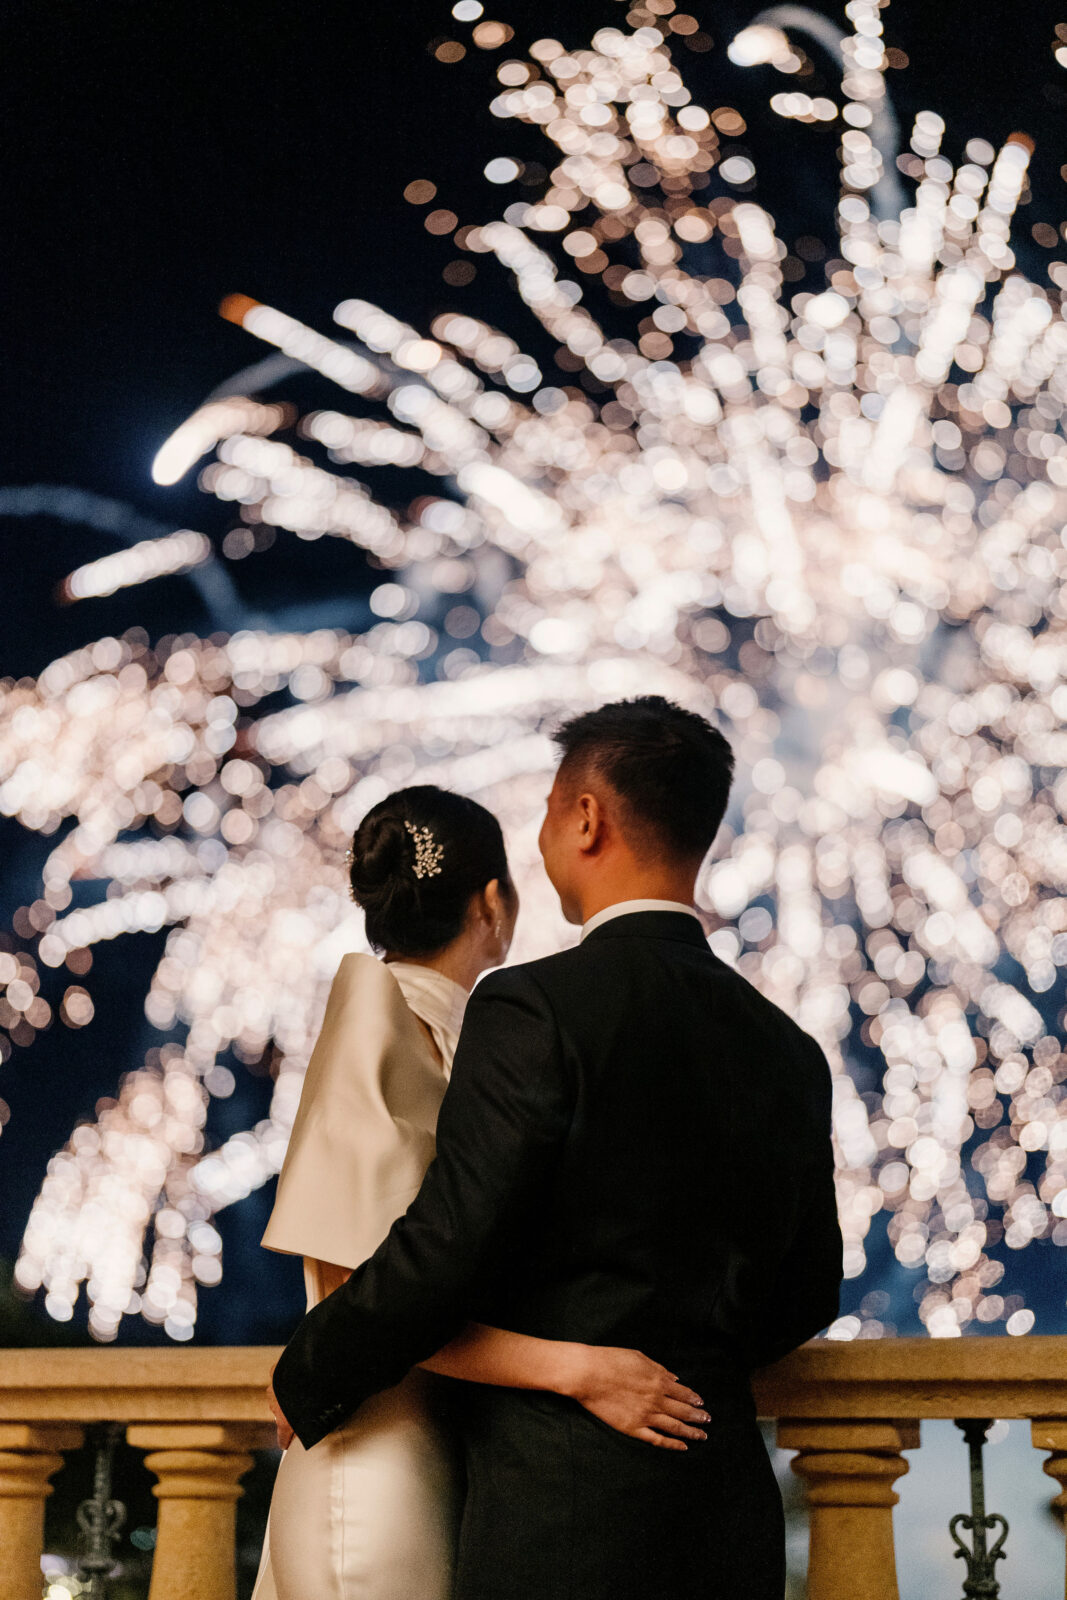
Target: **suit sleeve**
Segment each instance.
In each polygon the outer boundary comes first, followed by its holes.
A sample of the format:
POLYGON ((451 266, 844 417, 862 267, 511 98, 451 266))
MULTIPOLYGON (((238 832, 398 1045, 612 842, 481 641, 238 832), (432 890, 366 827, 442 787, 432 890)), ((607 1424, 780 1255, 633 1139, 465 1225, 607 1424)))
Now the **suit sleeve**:
POLYGON ((780 1264, 768 1299, 769 1323, 758 1343, 753 1366, 764 1366, 781 1358, 829 1325, 838 1316, 843 1244, 838 1218, 831 1130, 832 1078, 823 1051, 811 1040, 815 1061, 813 1077, 814 1135, 811 1158, 803 1183, 799 1219, 789 1246, 780 1264))
POLYGON ((537 983, 518 967, 486 978, 472 995, 437 1128, 437 1154, 414 1201, 370 1259, 304 1318, 283 1354, 273 1376, 276 1397, 302 1443, 309 1448, 345 1421, 367 1397, 397 1383, 410 1368, 445 1345, 465 1324, 480 1287, 541 1192, 554 1167, 570 1125, 574 1094, 554 1017, 537 983))

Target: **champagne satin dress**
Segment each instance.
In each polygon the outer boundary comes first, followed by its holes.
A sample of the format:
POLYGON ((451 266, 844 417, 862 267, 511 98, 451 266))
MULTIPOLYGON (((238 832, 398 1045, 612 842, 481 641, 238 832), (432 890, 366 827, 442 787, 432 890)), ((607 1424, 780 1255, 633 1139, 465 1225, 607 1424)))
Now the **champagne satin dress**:
MULTIPOLYGON (((311 1059, 264 1244, 267 1248, 303 1255, 309 1310, 345 1275, 333 1268, 352 1269, 369 1257, 415 1196, 434 1153, 436 1122, 468 997, 461 987, 429 968, 356 954, 344 957, 332 987, 321 1032, 311 1059)), ((437 1379, 416 1369, 395 1388, 369 1399, 346 1424, 308 1451, 295 1439, 283 1456, 272 1497, 267 1534, 253 1600, 450 1600, 462 1492, 461 1464, 441 1411, 437 1379)))

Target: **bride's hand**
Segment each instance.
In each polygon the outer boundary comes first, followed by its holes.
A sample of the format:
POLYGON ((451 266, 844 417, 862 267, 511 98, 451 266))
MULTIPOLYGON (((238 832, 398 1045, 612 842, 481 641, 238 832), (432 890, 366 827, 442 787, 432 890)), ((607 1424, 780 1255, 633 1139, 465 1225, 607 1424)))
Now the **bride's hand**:
POLYGON ((599 1346, 580 1346, 574 1376, 566 1391, 586 1409, 615 1430, 663 1449, 686 1450, 685 1439, 706 1440, 707 1434, 697 1425, 711 1421, 700 1397, 659 1364, 636 1350, 599 1346))

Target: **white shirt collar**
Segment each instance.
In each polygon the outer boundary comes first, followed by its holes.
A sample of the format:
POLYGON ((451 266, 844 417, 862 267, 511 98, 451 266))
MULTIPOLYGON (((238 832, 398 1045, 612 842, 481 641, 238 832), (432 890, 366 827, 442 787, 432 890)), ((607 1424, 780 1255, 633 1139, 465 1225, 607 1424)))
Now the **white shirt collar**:
POLYGON ((582 927, 580 941, 585 939, 594 929, 615 918, 637 912, 653 911, 683 913, 691 916, 699 922, 699 916, 692 906, 682 903, 657 899, 634 899, 613 904, 603 909, 588 920, 582 927))

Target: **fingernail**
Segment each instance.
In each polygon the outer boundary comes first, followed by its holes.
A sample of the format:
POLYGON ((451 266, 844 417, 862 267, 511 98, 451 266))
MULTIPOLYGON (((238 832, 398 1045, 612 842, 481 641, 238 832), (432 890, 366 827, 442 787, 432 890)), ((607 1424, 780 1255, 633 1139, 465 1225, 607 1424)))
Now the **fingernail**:
POLYGON ((709 1413, 703 1412, 700 1416, 699 1420, 705 1422, 709 1422, 710 1424, 711 1418, 709 1413))
POLYGON ((700 1439, 706 1441, 707 1435, 705 1432, 698 1430, 698 1435, 700 1439))

